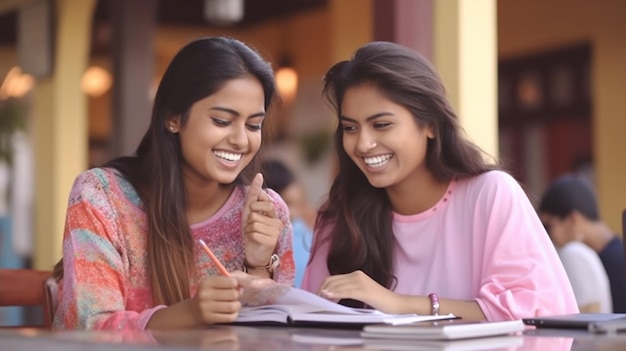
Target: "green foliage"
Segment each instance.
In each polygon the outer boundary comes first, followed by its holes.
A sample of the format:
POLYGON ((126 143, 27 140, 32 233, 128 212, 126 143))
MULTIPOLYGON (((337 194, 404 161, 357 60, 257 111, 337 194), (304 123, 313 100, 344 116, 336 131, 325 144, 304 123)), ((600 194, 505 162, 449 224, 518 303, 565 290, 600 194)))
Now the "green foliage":
POLYGON ((5 101, 0 100, 0 162, 5 162, 10 165, 12 164, 13 153, 12 138, 13 134, 17 131, 26 129, 26 123, 25 110, 22 104, 20 104, 16 99, 3 100, 5 101))

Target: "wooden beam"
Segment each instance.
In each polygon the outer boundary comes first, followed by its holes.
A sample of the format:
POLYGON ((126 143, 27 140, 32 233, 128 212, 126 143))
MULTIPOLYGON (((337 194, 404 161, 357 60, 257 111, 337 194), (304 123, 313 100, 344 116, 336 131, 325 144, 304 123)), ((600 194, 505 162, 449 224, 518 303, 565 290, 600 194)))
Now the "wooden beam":
POLYGON ((27 6, 38 1, 49 1, 47 0, 4 0, 0 1, 0 15, 3 15, 17 10, 22 7, 27 6))

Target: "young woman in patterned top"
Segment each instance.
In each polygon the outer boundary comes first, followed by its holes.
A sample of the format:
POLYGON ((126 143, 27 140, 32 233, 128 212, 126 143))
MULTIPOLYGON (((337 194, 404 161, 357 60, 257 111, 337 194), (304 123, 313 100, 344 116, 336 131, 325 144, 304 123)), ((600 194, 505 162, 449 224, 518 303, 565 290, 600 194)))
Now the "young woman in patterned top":
POLYGON ((203 240, 229 271, 245 270, 248 274, 292 285, 294 277, 292 250, 292 230, 286 205, 274 191, 260 189, 264 179, 258 172, 257 153, 261 144, 263 124, 276 91, 272 68, 259 54, 241 42, 233 39, 216 37, 195 40, 183 48, 174 58, 165 72, 155 98, 151 123, 137 150, 136 155, 118 158, 80 174, 75 181, 69 199, 64 236, 62 263, 57 266, 57 275, 62 275, 54 327, 58 329, 119 329, 178 328, 234 321, 241 306, 239 285, 246 285, 245 273, 237 271, 230 277, 222 276, 197 242, 203 240))

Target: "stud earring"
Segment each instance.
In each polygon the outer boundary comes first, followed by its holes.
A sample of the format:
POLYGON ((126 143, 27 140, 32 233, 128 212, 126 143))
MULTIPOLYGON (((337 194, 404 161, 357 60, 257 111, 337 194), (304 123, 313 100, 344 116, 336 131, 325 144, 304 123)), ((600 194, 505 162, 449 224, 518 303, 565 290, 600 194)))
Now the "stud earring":
POLYGON ((174 128, 175 127, 171 126, 168 128, 172 131, 174 131, 174 128))

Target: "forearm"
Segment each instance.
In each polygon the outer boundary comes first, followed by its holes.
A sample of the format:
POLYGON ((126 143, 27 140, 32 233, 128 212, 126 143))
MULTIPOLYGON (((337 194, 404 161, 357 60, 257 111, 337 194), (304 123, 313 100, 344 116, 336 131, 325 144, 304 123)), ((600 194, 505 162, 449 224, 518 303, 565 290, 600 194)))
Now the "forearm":
POLYGON ((155 312, 147 324, 145 329, 167 329, 192 328, 201 324, 201 318, 196 306, 193 304, 191 299, 187 299, 155 312))
POLYGON ((581 313, 600 313, 601 307, 601 306, 600 302, 592 302, 583 305, 579 305, 580 314, 581 313))
MULTIPOLYGON (((487 320, 479 305, 476 301, 470 301, 447 299, 443 299, 439 298, 439 314, 450 314, 470 320, 487 320)), ((430 315, 432 312, 432 307, 430 299, 425 296, 400 295, 399 313, 415 313, 421 315, 430 315)))

